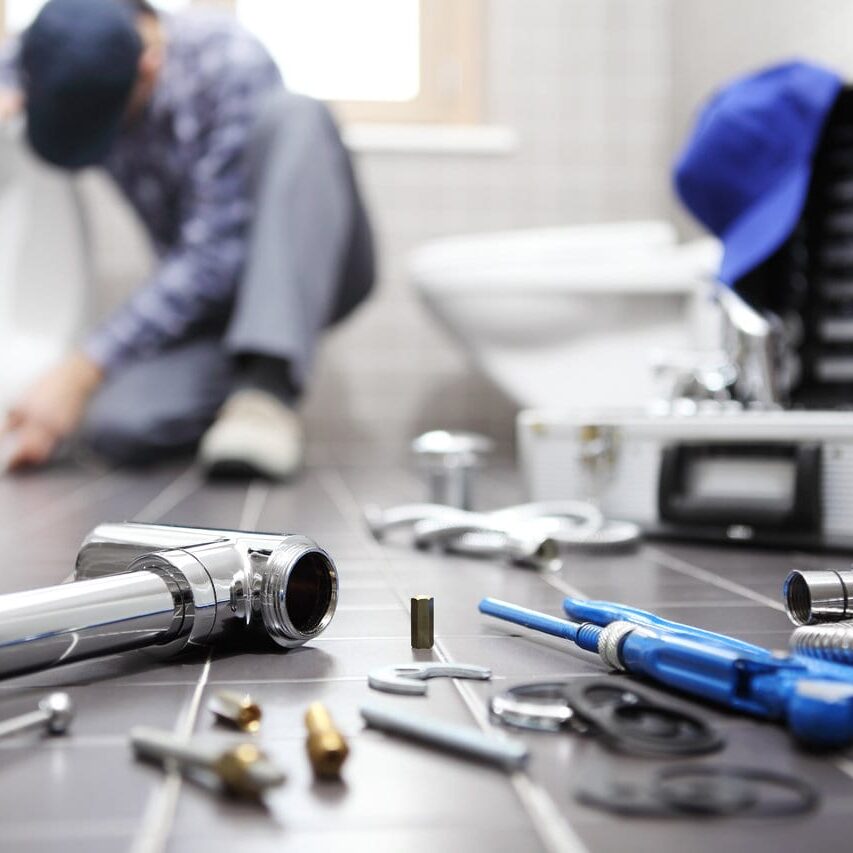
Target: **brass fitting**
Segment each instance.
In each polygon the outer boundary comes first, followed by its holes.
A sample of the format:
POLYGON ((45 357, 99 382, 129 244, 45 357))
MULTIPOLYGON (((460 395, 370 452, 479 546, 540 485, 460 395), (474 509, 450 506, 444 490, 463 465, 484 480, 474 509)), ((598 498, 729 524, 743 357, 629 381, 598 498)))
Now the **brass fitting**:
POLYGON ((211 698, 208 704, 209 710, 215 715, 217 719, 248 733, 254 733, 259 730, 262 712, 258 704, 254 702, 249 695, 236 693, 231 691, 220 691, 211 698))
POLYGON ((211 769, 222 782, 227 791, 237 796, 249 798, 259 798, 268 788, 280 786, 284 781, 284 776, 254 744, 243 743, 220 754, 213 763, 211 769))
POLYGON ((429 596, 413 596, 411 600, 411 648, 416 649, 431 649, 434 644, 434 599, 429 596))
POLYGON ((339 777, 341 768, 348 755, 349 751, 346 739, 336 727, 326 707, 321 702, 314 702, 308 708, 305 715, 305 722, 308 733, 306 741, 306 747, 315 775, 319 778, 334 779, 339 777))

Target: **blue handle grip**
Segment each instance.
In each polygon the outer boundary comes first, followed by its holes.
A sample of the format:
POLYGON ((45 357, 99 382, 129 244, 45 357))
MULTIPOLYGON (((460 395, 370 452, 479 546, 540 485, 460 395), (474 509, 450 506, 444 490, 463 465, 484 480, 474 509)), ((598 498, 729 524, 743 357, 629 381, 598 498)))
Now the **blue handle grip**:
MULTIPOLYGON (((792 733, 803 742, 815 746, 836 747, 853 743, 853 682, 846 667, 832 665, 820 677, 798 657, 779 658, 765 649, 725 637, 668 621, 645 612, 605 602, 579 602, 567 598, 567 610, 600 622, 625 621, 638 625, 623 637, 619 647, 619 657, 626 670, 683 692, 759 718, 785 720, 792 733)), ((586 650, 596 652, 603 627, 587 622, 579 625, 545 614, 498 600, 486 598, 478 606, 482 613, 574 642, 586 650)))
POLYGON ((612 602, 584 600, 568 597, 563 600, 563 609, 569 617, 575 621, 586 622, 604 626, 614 621, 626 621, 640 625, 647 625, 673 632, 682 633, 692 639, 713 644, 752 655, 773 655, 769 651, 761 647, 726 636, 672 621, 640 609, 612 602))
POLYGON ((853 683, 853 666, 795 654, 785 657, 765 648, 724 635, 669 620, 647 611, 614 602, 585 600, 568 597, 563 600, 563 610, 573 620, 605 626, 614 621, 623 621, 655 628, 662 632, 682 635, 688 639, 725 648, 754 659, 764 658, 774 665, 785 662, 801 667, 816 678, 853 683))

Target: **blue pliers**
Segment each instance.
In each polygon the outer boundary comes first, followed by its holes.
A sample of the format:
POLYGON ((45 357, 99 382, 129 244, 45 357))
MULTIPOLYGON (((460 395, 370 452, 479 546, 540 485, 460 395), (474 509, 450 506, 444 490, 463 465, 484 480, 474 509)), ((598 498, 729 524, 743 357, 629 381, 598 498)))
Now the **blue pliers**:
POLYGON ((582 648, 598 654, 610 667, 639 675, 682 692, 752 716, 784 722, 797 740, 814 747, 838 747, 853 743, 853 667, 797 656, 780 655, 764 648, 721 635, 666 620, 651 613, 615 603, 566 598, 562 606, 572 622, 496 600, 486 598, 480 604, 480 612, 571 640, 582 648))

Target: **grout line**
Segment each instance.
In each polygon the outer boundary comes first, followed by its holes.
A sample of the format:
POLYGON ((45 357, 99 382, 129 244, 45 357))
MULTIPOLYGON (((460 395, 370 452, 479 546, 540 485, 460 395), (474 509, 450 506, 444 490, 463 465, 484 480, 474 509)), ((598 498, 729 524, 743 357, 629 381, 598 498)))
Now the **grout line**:
MULTIPOLYGON (((524 809, 546 848, 553 853, 576 853, 587 849, 560 812, 552 798, 542 786, 534 782, 530 776, 523 771, 515 771, 510 776, 510 781, 524 809)), ((490 723, 470 685, 459 679, 452 679, 453 684, 481 731, 488 734, 494 734, 495 728, 490 723)), ((452 662, 452 658, 447 652, 440 640, 436 640, 435 647, 440 659, 447 663, 452 662)), ((507 737, 502 730, 497 730, 503 738, 507 737)))
MULTIPOLYGON (((110 487, 121 479, 121 471, 112 470, 92 480, 88 480, 70 492, 65 494, 42 509, 29 525, 25 523, 16 526, 14 530, 15 537, 36 532, 51 523, 71 509, 81 504, 86 505, 91 502, 93 498, 97 498, 102 490, 106 489, 106 494, 109 494, 110 487)), ((4 532, 0 538, 7 538, 9 532, 4 532)))
MULTIPOLYGON (((551 853, 576 853, 587 850, 567 821, 562 816, 549 794, 521 771, 510 775, 510 781, 523 808, 529 819, 534 830, 551 853)), ((352 527, 357 528, 370 543, 370 550, 376 554, 383 575, 403 607, 408 612, 408 603, 388 576, 388 559, 380 545, 364 533, 364 525, 359 504, 346 482, 337 469, 326 469, 317 477, 345 519, 352 527)), ((484 731, 490 731, 488 720, 483 721, 479 702, 470 687, 456 679, 451 680, 478 726, 484 731)), ((437 656, 447 662, 452 660, 438 638, 435 645, 437 656)))
POLYGON ((538 576, 550 586, 565 595, 570 597, 582 599, 590 598, 578 588, 570 584, 555 574, 541 574, 538 576))
MULTIPOLYGON (((311 640, 312 645, 325 643, 346 642, 366 642, 378 640, 391 640, 410 641, 410 634, 396 635, 375 636, 377 635, 347 637, 335 636, 328 637, 322 636, 311 640)), ((441 631, 441 636, 447 639, 504 639, 512 635, 506 634, 492 634, 482 633, 474 634, 454 633, 441 631)))
MULTIPOLYGON (((200 482, 195 471, 192 467, 184 471, 171 481, 147 504, 133 516, 133 520, 153 522, 159 520, 164 515, 184 500, 198 488, 200 482)), ((76 569, 70 572, 62 581, 63 584, 74 580, 76 569)))
POLYGON ((172 510, 195 492, 202 483, 196 469, 191 466, 180 474, 139 511, 133 517, 135 521, 146 522, 153 522, 160 521, 162 517, 172 510))
POLYGON ((835 759, 835 764, 839 770, 853 780, 853 761, 845 758, 835 759))
POLYGON ((736 594, 760 604, 785 613, 785 606, 778 601, 755 591, 734 581, 729 580, 712 572, 696 566, 682 559, 669 555, 655 547, 646 545, 646 553, 660 565, 675 572, 709 584, 736 594))
MULTIPOLYGON (((149 799, 141 823, 141 830, 134 840, 130 853, 159 853, 165 849, 176 812, 182 781, 180 769, 167 765, 166 777, 158 786, 149 799)), ((212 648, 190 699, 182 711, 175 728, 175 735, 186 739, 191 735, 197 719, 202 695, 208 680, 212 659, 212 648)))
POLYGON ((388 563, 388 558, 383 549, 369 533, 359 504, 357 500, 337 468, 320 468, 315 470, 319 483, 328 495, 353 533, 357 534, 360 539, 368 545, 368 550, 372 556, 381 559, 384 563, 388 563))
POLYGON ((178 721, 175 728, 176 734, 182 737, 188 737, 192 734, 198 715, 203 691, 209 679, 213 653, 211 648, 208 654, 202 671, 197 682, 191 699, 178 721))
POLYGON ((245 531, 255 530, 259 522, 272 488, 272 484, 262 480, 252 480, 249 485, 240 519, 238 529, 245 531))
MULTIPOLYGON (((150 799, 143 816, 139 835, 135 838, 131 853, 160 853, 165 850, 174 823, 182 784, 182 777, 179 767, 171 766, 167 768, 167 776, 150 799)), ((188 738, 192 735, 198 718, 202 696, 209 679, 214 649, 211 647, 189 703, 182 711, 175 727, 175 732, 179 737, 188 738)), ((152 512, 152 503, 160 515, 166 513, 198 487, 198 475, 194 468, 190 468, 161 493, 159 505, 156 499, 144 509, 152 512), (173 503, 168 505, 170 499, 173 503)), ((256 487, 252 482, 247 489, 240 520, 257 524, 270 491, 268 487, 256 487)))

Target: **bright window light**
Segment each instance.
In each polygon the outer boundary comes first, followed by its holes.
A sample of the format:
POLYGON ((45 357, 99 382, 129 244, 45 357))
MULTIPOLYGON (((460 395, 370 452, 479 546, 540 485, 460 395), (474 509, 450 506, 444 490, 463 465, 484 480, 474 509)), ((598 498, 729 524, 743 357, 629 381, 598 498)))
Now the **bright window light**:
MULTIPOLYGON (((404 102, 416 98, 420 89, 420 0, 273 0, 236 0, 236 13, 240 21, 263 41, 281 68, 289 88, 326 100, 404 102)), ((29 24, 47 0, 5 0, 7 31, 19 32, 29 24)), ((190 5, 189 0, 155 0, 154 5, 168 11, 177 11, 190 5)))
POLYGON ((237 0, 237 14, 242 23, 264 42, 281 68, 289 88, 326 100, 371 101, 406 101, 416 98, 420 89, 419 0, 313 0, 309 3, 304 0, 237 0))
MULTIPOLYGON (((47 0, 5 0, 5 6, 6 28, 8 32, 16 33, 21 31, 27 27, 47 0)), ((189 0, 154 0, 153 5, 168 11, 175 11, 189 5, 189 0)))
POLYGON ((26 28, 47 0, 6 0, 5 4, 6 24, 7 31, 16 33, 26 28))

